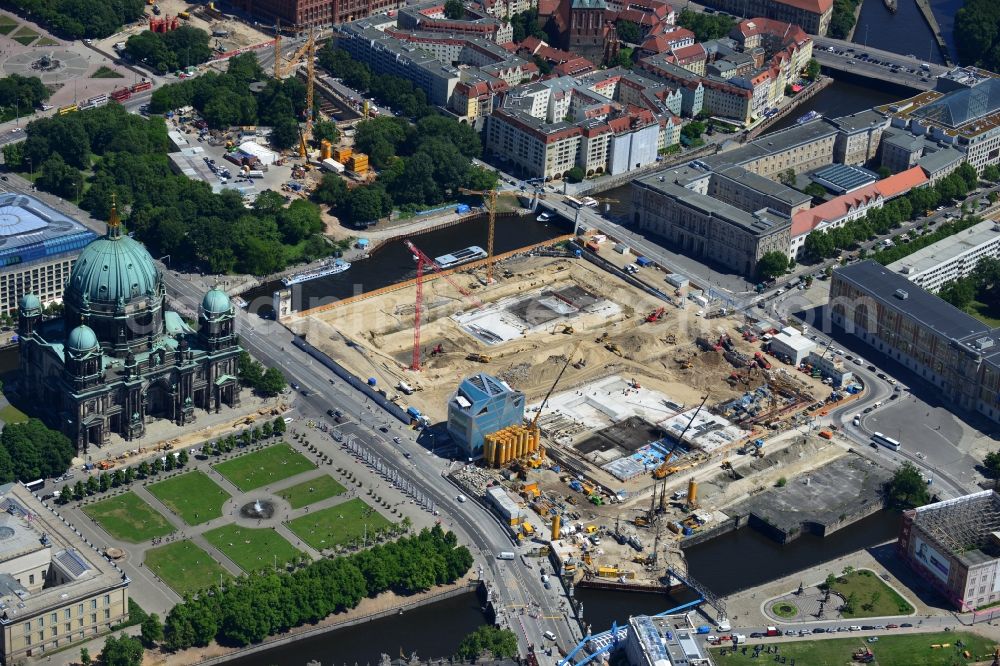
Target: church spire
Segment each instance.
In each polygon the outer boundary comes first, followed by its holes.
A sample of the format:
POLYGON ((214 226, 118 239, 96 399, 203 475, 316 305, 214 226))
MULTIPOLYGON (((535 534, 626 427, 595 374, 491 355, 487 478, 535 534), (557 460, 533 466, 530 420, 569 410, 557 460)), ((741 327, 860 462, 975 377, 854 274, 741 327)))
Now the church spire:
POLYGON ((112 193, 112 203, 109 220, 107 224, 107 238, 119 238, 121 235, 121 222, 118 213, 116 203, 116 195, 112 193))

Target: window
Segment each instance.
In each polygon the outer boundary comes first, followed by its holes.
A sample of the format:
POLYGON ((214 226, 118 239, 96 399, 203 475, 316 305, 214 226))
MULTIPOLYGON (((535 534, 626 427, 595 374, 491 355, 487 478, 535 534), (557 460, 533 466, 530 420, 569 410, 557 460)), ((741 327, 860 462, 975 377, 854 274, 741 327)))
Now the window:
POLYGON ((96 624, 97 622, 97 614, 95 613, 91 613, 91 624, 96 624))
POLYGON ((84 613, 84 606, 81 602, 78 606, 77 613, 82 617, 84 613))
POLYGON ((40 627, 44 627, 44 617, 40 616, 38 619, 38 626, 40 627))
POLYGON ((25 640, 25 645, 27 646, 31 646, 32 644, 32 639, 30 635, 26 635, 25 640))
POLYGON ((30 574, 29 577, 29 585, 33 585, 35 581, 35 577, 34 574, 30 574))
POLYGON ((104 611, 104 618, 107 619, 105 620, 110 619, 110 609, 108 608, 107 607, 104 611))
POLYGON ((110 596, 111 595, 107 594, 104 597, 104 605, 109 606, 111 602, 110 600, 110 596))
POLYGON ((66 622, 64 626, 64 630, 68 635, 72 630, 72 626, 70 622, 66 622))
POLYGON ((91 601, 90 606, 92 610, 97 608, 97 599, 95 598, 93 599, 91 599, 91 601))
POLYGON ((72 610, 68 608, 64 610, 64 619, 70 619, 72 614, 72 610))

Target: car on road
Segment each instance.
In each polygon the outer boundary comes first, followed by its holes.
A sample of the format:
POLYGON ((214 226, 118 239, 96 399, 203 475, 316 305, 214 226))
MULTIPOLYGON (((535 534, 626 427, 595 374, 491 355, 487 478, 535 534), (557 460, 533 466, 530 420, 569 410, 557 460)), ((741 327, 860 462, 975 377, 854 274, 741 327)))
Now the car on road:
POLYGON ((293 390, 300 390, 301 386, 296 383, 293 382, 289 384, 293 390))
POLYGON ((900 626, 900 628, 911 628, 914 626, 910 623, 902 623, 898 626, 900 626))
POLYGON ((899 394, 898 393, 894 393, 890 395, 889 400, 896 400, 899 396, 899 394))
POLYGON ((750 634, 750 638, 761 638, 765 635, 761 632, 753 632, 750 634))
POLYGON ((863 411, 864 414, 868 414, 874 411, 874 407, 870 406, 866 408, 863 411))
POLYGON ((827 630, 823 628, 814 628, 811 632, 815 634, 826 633, 827 630))
POLYGON ((793 636, 797 635, 797 631, 793 629, 789 629, 784 632, 785 637, 786 636, 793 636))
POLYGON ((855 427, 859 427, 860 425, 860 418, 856 417, 855 417, 852 422, 855 427))
POLYGON ((548 640, 553 641, 557 640, 555 634, 551 631, 548 630, 543 633, 543 637, 548 640))
POLYGON ((899 625, 897 624, 891 623, 886 625, 886 629, 895 629, 899 627, 899 625))
POLYGON ((868 365, 870 366, 867 366, 867 370, 871 372, 876 372, 877 370, 876 366, 872 365, 868 365))
POLYGON ((876 627, 873 625, 861 625, 861 630, 867 631, 874 630, 876 627))
POLYGON ((861 631, 862 627, 858 625, 852 625, 849 627, 849 631, 861 631))

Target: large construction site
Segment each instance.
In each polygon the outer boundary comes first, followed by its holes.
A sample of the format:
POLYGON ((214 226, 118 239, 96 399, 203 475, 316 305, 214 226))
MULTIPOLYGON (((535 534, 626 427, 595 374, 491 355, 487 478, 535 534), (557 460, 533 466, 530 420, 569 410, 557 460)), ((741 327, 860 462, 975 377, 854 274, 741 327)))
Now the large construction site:
POLYGON ((779 333, 769 322, 746 321, 709 302, 695 285, 685 284, 665 300, 642 286, 663 289, 665 273, 649 266, 636 275, 553 247, 498 262, 491 285, 481 270, 464 270, 422 281, 417 322, 418 285, 408 284, 281 319, 341 365, 417 415, 439 453, 450 451, 465 464, 454 476, 470 495, 491 506, 521 540, 539 542, 530 552, 553 556, 562 574, 629 585, 663 585, 663 562, 677 552, 676 541, 725 519, 716 508, 746 495, 749 477, 767 478, 782 458, 756 463, 792 444, 826 451, 810 457, 819 465, 843 454, 826 432, 806 437, 790 431, 831 402, 848 398, 848 391, 833 391, 821 374, 762 353, 761 337, 779 333), (497 423, 497 432, 483 432, 476 450, 455 440, 456 412, 475 410, 479 425, 497 423), (509 393, 518 409, 516 422, 496 422, 471 394, 509 393), (687 483, 697 473, 711 480, 705 501, 699 501, 696 484, 687 483), (724 487, 738 480, 739 493, 728 493, 724 487))

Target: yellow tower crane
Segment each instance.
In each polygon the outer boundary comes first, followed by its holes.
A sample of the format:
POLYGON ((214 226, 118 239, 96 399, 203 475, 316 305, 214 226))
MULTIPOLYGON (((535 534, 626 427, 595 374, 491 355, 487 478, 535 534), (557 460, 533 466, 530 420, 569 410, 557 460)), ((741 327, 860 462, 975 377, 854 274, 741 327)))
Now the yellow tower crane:
POLYGON ((476 195, 482 196, 488 203, 489 223, 488 227, 487 254, 487 284, 492 284, 494 280, 493 276, 496 207, 496 203, 499 191, 495 188, 485 191, 466 189, 468 188, 460 188, 460 191, 465 194, 476 195))
POLYGON ((310 26, 307 41, 284 63, 280 45, 281 39, 280 22, 276 31, 275 44, 275 54, 274 75, 276 79, 286 78, 305 56, 307 71, 306 94, 306 123, 305 130, 300 137, 299 153, 301 158, 306 158, 306 144, 312 137, 315 73, 315 46, 316 42, 314 29, 310 26))

